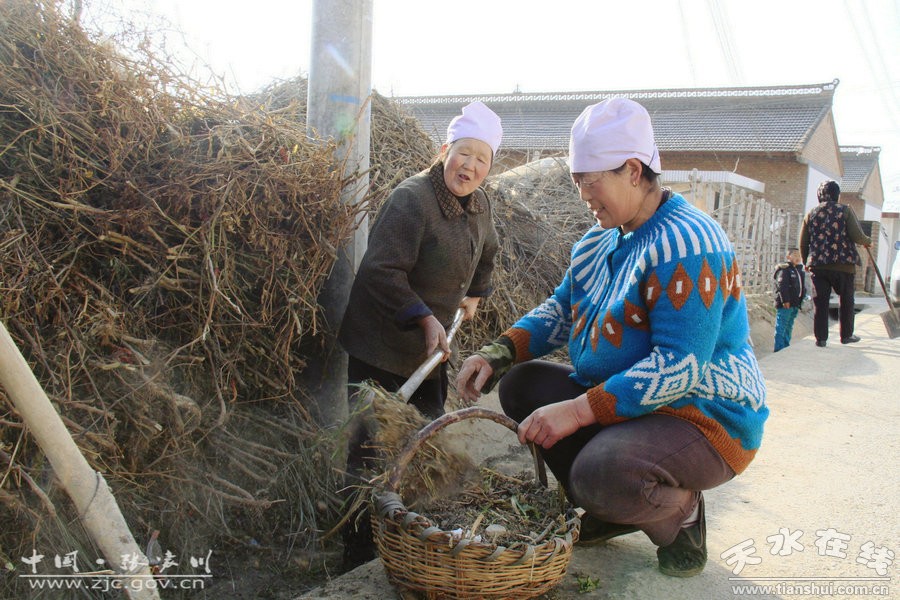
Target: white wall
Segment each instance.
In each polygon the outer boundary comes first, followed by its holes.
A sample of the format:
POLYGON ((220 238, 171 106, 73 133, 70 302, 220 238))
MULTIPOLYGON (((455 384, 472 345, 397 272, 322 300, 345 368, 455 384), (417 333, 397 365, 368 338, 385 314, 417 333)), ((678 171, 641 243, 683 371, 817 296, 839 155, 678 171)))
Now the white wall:
POLYGON ((884 219, 881 221, 882 233, 877 261, 882 273, 884 279, 888 280, 890 277, 891 268, 894 263, 895 258, 899 252, 894 249, 894 245, 900 238, 900 219, 884 219))
POLYGON ((809 165, 804 214, 818 204, 817 193, 819 185, 823 182, 834 178, 818 170, 810 164, 809 165))
POLYGON ((864 214, 858 217, 862 220, 873 221, 880 221, 882 211, 881 207, 875 207, 866 202, 864 210, 864 214))

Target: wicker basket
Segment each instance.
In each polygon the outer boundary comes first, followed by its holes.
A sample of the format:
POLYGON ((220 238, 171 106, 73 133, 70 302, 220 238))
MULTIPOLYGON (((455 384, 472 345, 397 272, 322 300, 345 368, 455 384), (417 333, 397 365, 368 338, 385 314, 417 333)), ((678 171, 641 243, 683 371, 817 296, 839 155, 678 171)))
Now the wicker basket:
POLYGON ((417 450, 424 441, 448 425, 465 419, 484 418, 500 423, 515 432, 518 425, 506 416, 478 407, 472 407, 444 415, 421 430, 400 454, 388 477, 386 488, 373 493, 371 515, 374 540, 390 581, 400 588, 424 593, 426 598, 491 599, 516 599, 533 598, 553 588, 564 576, 578 535, 580 521, 572 509, 565 514, 565 524, 537 545, 513 545, 506 547, 466 538, 458 540, 449 532, 434 526, 428 518, 407 510, 397 492, 403 472, 417 450))

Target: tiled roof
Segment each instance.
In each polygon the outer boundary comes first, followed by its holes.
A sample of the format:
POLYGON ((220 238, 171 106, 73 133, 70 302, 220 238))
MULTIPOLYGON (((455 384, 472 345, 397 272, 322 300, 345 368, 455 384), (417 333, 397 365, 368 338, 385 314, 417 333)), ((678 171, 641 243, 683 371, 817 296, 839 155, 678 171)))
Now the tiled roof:
POLYGON ((570 127, 585 106, 610 97, 625 96, 642 103, 651 115, 658 145, 661 151, 695 152, 776 152, 799 153, 815 129, 829 113, 838 79, 828 83, 795 86, 582 92, 576 93, 519 93, 503 95, 478 95, 403 97, 394 98, 418 119, 425 130, 439 143, 443 141, 447 125, 465 104, 477 100, 484 102, 501 117, 504 130, 503 147, 507 149, 534 150, 567 150, 570 127))
POLYGON ((841 191, 847 193, 860 193, 864 188, 869 177, 874 171, 878 163, 880 147, 851 147, 841 146, 840 153, 844 174, 840 183, 841 191))

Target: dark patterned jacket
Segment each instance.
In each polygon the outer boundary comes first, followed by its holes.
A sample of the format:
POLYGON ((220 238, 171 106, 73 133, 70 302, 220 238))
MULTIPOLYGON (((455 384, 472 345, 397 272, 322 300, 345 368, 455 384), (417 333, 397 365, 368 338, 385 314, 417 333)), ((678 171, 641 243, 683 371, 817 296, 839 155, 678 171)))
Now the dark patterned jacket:
POLYGON ((826 201, 820 203, 807 214, 803 223, 799 245, 804 264, 813 271, 819 269, 855 272, 856 265, 861 262, 855 244, 871 245, 871 238, 865 235, 852 208, 846 205, 831 201, 826 201))
POLYGON ((498 242, 490 205, 484 192, 480 188, 470 195, 465 207, 447 188, 443 178, 443 164, 439 162, 431 168, 405 180, 395 188, 380 210, 370 231, 368 246, 354 281, 339 333, 339 341, 348 354, 366 363, 406 378, 426 359, 424 334, 417 324, 418 319, 433 314, 446 328, 464 296, 485 297, 492 291, 491 278, 498 242))
POLYGON ((803 266, 799 264, 795 265, 789 262, 785 262, 777 265, 773 276, 774 282, 774 295, 776 308, 785 308, 784 304, 789 304, 789 307, 799 309, 805 294, 805 279, 803 266))

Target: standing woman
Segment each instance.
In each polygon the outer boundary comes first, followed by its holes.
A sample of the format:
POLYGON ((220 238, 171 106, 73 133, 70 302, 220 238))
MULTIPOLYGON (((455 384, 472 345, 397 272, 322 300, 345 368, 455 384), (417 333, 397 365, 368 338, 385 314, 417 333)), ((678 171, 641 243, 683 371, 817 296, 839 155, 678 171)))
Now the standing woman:
POLYGON ((839 295, 839 331, 842 344, 856 343, 861 339, 854 334, 855 324, 855 276, 856 266, 860 261, 855 244, 859 244, 869 247, 873 241, 864 233, 854 212, 850 206, 839 202, 840 188, 837 182, 829 180, 821 183, 817 191, 818 205, 810 210, 803 221, 799 245, 802 259, 809 271, 814 290, 814 332, 817 347, 825 347, 828 339, 828 316, 832 289, 839 295))
POLYGON ((747 467, 759 447, 768 410, 765 403, 765 385, 749 341, 749 322, 733 247, 717 222, 659 184, 660 160, 647 110, 627 98, 612 98, 586 108, 571 128, 569 164, 574 182, 597 222, 573 248, 570 267, 551 297, 523 317, 496 340, 465 360, 455 382, 463 400, 476 401, 482 389, 501 377, 499 395, 504 412, 519 422, 519 442, 533 441, 571 500, 587 512, 582 522, 581 542, 595 543, 640 530, 656 545, 660 571, 683 578, 701 573, 707 560, 703 491, 725 483, 747 467), (533 360, 567 344, 571 365, 533 360))
MULTIPOLYGON (((359 383, 371 380, 390 392, 398 390, 415 369, 440 347, 449 358, 450 350, 445 329, 460 306, 465 310, 465 320, 472 319, 481 298, 491 294, 491 279, 498 240, 488 199, 480 186, 489 172, 502 137, 501 119, 480 101, 464 106, 462 113, 451 121, 438 159, 432 167, 399 183, 381 208, 369 235, 368 247, 355 278, 339 333, 339 340, 349 356, 348 377, 351 414, 360 411, 356 398, 359 383)), ((408 400, 422 413, 433 420, 443 414, 448 387, 447 366, 444 361, 408 400)), ((353 518, 344 531, 344 564, 348 569, 375 557, 368 516, 363 512, 353 518)), ((358 480, 372 465, 371 433, 361 419, 357 419, 348 447, 348 475, 358 480)))

